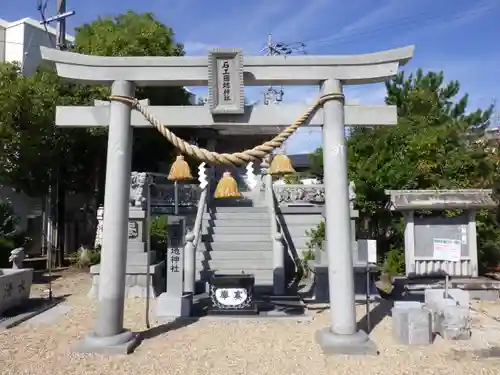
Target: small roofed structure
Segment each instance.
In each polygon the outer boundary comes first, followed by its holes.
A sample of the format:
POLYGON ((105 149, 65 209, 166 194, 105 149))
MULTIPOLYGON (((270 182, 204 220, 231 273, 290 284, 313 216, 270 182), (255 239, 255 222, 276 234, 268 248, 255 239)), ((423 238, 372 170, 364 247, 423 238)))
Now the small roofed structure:
POLYGON ((492 190, 486 189, 466 189, 462 190, 388 190, 384 192, 391 197, 386 207, 392 211, 398 211, 404 213, 405 223, 404 235, 405 251, 405 271, 407 277, 433 276, 446 274, 459 277, 478 277, 478 265, 476 223, 475 218, 478 210, 495 208, 497 204, 492 197, 492 190), (415 216, 414 212, 421 210, 441 211, 446 210, 464 210, 463 214, 451 217, 439 216, 415 216))

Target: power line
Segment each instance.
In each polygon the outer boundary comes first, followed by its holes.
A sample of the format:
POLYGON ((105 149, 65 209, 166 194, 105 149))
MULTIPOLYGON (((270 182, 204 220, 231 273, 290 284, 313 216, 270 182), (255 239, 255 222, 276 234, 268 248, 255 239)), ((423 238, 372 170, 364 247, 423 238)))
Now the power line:
MULTIPOLYGON (((422 22, 421 18, 425 16, 425 21, 429 22, 430 21, 439 24, 444 21, 457 21, 464 18, 464 13, 456 14, 452 17, 446 17, 441 14, 437 15, 426 12, 415 13, 413 16, 403 17, 394 22, 389 23, 385 26, 378 27, 367 30, 363 28, 353 28, 347 35, 341 36, 334 35, 327 37, 316 38, 307 40, 301 43, 316 47, 332 45, 338 43, 354 38, 358 38, 363 36, 375 34, 382 32, 393 30, 399 27, 417 26, 422 26, 422 22)), ((467 14, 467 17, 474 16, 484 11, 484 9, 478 9, 480 10, 473 11, 467 14)), ((493 6, 487 9, 492 9, 495 7, 493 6)))

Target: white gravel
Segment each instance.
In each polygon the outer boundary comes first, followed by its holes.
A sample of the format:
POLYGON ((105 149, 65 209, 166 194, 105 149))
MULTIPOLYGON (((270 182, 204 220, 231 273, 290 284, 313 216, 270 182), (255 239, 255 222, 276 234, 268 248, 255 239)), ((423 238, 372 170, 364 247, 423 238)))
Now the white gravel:
MULTIPOLYGON (((317 330, 328 325, 328 310, 314 310, 314 321, 298 323, 290 320, 276 321, 227 321, 201 320, 189 325, 158 333, 155 337, 144 340, 140 347, 131 355, 109 357, 91 354, 82 355, 71 352, 72 346, 89 331, 93 323, 95 303, 85 297, 90 285, 88 275, 71 275, 57 281, 54 287, 56 294, 73 293, 67 300, 72 309, 48 324, 23 324, 8 331, 0 332, 0 373, 14 375, 129 374, 153 375, 157 374, 210 375, 231 375, 304 374, 311 375, 334 374, 385 374, 406 375, 445 374, 462 375, 499 374, 500 358, 477 358, 477 350, 500 346, 500 323, 481 313, 474 313, 474 334, 472 340, 463 342, 449 342, 437 338, 432 346, 414 348, 398 345, 392 340, 390 318, 386 317, 374 330, 371 335, 381 354, 375 357, 357 356, 324 356, 315 341, 314 335, 317 330)), ((136 331, 145 331, 143 300, 130 300, 126 302, 125 326, 136 331)), ((486 311, 500 311, 500 303, 483 303, 480 307, 486 311)), ((360 319, 364 314, 364 306, 360 306, 358 312, 360 319)))

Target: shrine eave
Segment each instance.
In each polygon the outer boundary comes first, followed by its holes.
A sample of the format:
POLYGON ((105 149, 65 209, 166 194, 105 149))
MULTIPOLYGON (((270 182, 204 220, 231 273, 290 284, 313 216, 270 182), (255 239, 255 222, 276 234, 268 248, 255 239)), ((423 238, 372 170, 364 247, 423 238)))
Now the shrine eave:
POLYGON ((385 193, 391 197, 388 203, 388 208, 393 211, 431 210, 453 210, 457 209, 472 210, 496 208, 497 204, 492 197, 492 189, 464 189, 460 190, 386 190, 385 193))
MULTIPOLYGON (((295 85, 316 85, 327 79, 339 79, 345 84, 359 84, 381 82, 397 73, 399 66, 406 64, 413 57, 414 45, 370 54, 333 56, 244 56, 244 85, 267 85, 272 84, 295 85)), ((208 56, 158 57, 114 57, 92 56, 57 50, 45 47, 40 47, 42 58, 55 64, 59 76, 77 82, 93 84, 109 84, 115 81, 125 80, 134 82, 139 86, 206 86, 208 82, 208 56)))

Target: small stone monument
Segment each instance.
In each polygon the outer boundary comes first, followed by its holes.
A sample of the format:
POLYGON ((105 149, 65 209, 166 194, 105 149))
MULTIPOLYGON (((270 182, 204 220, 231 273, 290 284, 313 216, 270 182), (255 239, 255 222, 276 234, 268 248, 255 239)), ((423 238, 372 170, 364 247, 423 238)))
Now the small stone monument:
MULTIPOLYGON (((147 288, 150 288, 150 295, 153 299, 163 291, 163 272, 164 262, 157 262, 157 253, 154 251, 147 252, 146 245, 148 235, 146 222, 147 218, 146 206, 147 184, 148 178, 147 173, 132 172, 131 177, 128 232, 126 276, 126 296, 133 298, 146 298, 147 292, 147 288), (149 270, 147 270, 148 262, 149 255, 149 270)), ((93 276, 93 285, 88 295, 92 297, 97 297, 100 265, 95 265, 90 268, 90 271, 93 276)), ((102 226, 105 208, 101 206, 98 211, 98 229, 96 237, 96 247, 102 243, 102 226)))
MULTIPOLYGON (((191 309, 193 301, 193 297, 192 293, 184 293, 184 285, 183 281, 184 275, 184 248, 185 218, 175 217, 170 217, 168 227, 168 250, 166 262, 166 291, 158 297, 156 309, 156 316, 159 321, 191 316, 191 309)), ((191 231, 185 237, 186 242, 191 242, 195 239, 191 231)))

